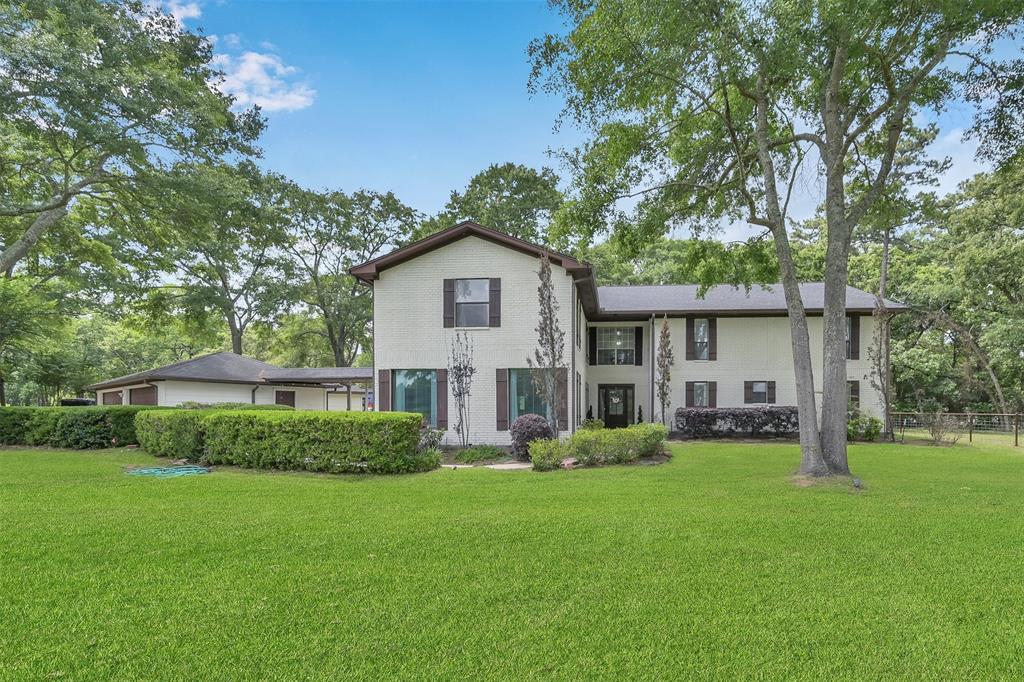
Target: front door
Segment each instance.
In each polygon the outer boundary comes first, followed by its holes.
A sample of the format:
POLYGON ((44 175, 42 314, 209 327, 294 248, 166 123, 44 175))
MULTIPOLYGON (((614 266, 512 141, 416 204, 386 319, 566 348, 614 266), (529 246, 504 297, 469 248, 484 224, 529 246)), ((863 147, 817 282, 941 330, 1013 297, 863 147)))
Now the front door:
POLYGON ((606 427, 613 428, 625 427, 633 423, 634 401, 634 385, 598 385, 600 412, 606 427))

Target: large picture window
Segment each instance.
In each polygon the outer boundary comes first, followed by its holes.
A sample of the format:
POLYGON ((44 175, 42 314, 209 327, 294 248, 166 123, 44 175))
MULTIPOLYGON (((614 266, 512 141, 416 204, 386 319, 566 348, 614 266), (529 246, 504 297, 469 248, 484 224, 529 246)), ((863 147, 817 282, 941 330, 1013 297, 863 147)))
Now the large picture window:
POLYGON ((418 369, 414 370, 393 370, 393 410, 422 414, 431 426, 437 426, 437 371, 430 369, 418 369))
POLYGON ((700 319, 695 319, 693 329, 694 357, 698 360, 709 360, 709 320, 704 318, 700 319))
POLYGON ((597 365, 635 365, 635 352, 636 332, 635 327, 597 327, 597 365))
POLYGON ((546 403, 536 392, 532 369, 509 369, 509 419, 510 423, 520 416, 527 414, 538 414, 546 418, 550 417, 546 403))
POLYGON ((456 279, 455 284, 455 323, 457 327, 487 327, 489 323, 489 279, 456 279))

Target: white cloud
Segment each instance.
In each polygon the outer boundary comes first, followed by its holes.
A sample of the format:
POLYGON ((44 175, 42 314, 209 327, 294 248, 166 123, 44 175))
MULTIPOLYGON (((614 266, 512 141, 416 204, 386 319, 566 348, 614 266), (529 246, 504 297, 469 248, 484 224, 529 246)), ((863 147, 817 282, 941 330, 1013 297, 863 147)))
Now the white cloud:
POLYGON ((214 57, 214 65, 224 72, 224 79, 218 86, 222 91, 234 96, 239 107, 257 105, 267 112, 300 110, 309 107, 315 99, 316 91, 304 83, 293 80, 298 72, 296 67, 286 65, 278 55, 248 51, 239 56, 219 54, 214 57))
POLYGON ((232 48, 236 48, 240 46, 241 42, 241 37, 236 33, 230 33, 223 36, 223 41, 226 46, 232 48))
POLYGON ((202 14, 200 3, 195 1, 169 0, 162 2, 159 0, 148 0, 145 4, 149 9, 158 9, 164 13, 174 18, 179 27, 182 27, 185 21, 199 18, 202 14))

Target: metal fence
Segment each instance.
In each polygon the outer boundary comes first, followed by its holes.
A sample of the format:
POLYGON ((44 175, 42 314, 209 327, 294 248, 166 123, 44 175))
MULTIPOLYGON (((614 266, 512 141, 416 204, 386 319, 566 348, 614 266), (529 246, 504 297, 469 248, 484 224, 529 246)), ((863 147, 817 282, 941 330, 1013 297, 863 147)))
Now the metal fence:
POLYGON ((894 412, 890 414, 894 438, 900 442, 915 441, 966 442, 983 444, 1020 446, 1021 436, 1020 432, 1024 422, 1024 415, 1018 414, 983 413, 926 413, 894 412))

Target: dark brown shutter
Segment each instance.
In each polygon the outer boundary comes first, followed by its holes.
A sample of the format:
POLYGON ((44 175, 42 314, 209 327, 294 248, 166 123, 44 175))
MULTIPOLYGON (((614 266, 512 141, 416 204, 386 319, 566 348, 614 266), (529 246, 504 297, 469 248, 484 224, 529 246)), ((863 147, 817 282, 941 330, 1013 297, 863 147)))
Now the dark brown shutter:
POLYGON ((750 404, 754 402, 753 389, 753 381, 744 381, 744 404, 750 404))
POLYGON ((556 412, 559 431, 568 429, 568 372, 567 368, 558 368, 556 382, 557 386, 558 404, 556 412))
POLYGON ((768 381, 767 384, 767 402, 771 404, 776 403, 776 381, 768 381))
POLYGON ((491 278, 489 284, 489 327, 501 327, 501 278, 491 278))
POLYGON ((447 369, 438 369, 436 372, 436 389, 437 411, 437 423, 436 428, 444 430, 448 429, 448 397, 447 374, 447 369))
POLYGON ((634 366, 643 366, 643 327, 638 325, 635 329, 635 357, 634 366))
POLYGON ((382 369, 378 371, 378 384, 377 411, 383 412, 387 411, 391 411, 391 370, 382 369))
POLYGON ((693 318, 686 318, 686 330, 685 359, 691 361, 695 359, 695 349, 694 336, 695 324, 693 318))
POLYGON ((708 354, 708 358, 711 362, 717 360, 717 318, 710 318, 708 321, 708 343, 709 347, 708 354))
POLYGON ((443 286, 443 326, 446 328, 451 328, 455 326, 455 279, 444 279, 443 286))
POLYGON ((588 330, 588 359, 590 365, 597 365, 597 327, 590 327, 588 330))
POLYGON ((852 404, 858 407, 860 406, 860 397, 859 380, 852 380, 848 382, 849 388, 849 399, 852 404))
POLYGON ((717 383, 716 381, 707 382, 708 407, 713 408, 717 407, 717 383))
POLYGON ((858 360, 860 355, 860 316, 855 315, 850 317, 850 332, 849 359, 854 360, 858 360))
POLYGON ((507 431, 509 428, 509 409, 508 400, 509 396, 508 385, 508 369, 502 369, 500 368, 496 370, 496 429, 499 431, 507 431))
POLYGON ((694 407, 694 382, 685 382, 685 407, 694 407))

